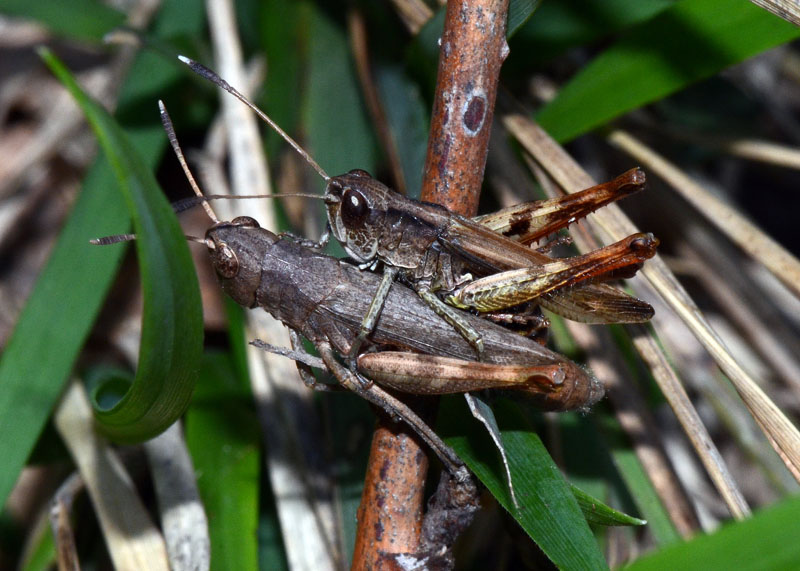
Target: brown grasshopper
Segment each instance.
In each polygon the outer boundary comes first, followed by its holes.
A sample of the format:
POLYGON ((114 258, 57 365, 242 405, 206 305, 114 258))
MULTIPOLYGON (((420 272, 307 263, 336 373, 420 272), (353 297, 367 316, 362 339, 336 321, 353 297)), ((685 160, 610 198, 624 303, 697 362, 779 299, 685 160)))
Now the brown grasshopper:
MULTIPOLYGON (((604 205, 644 188, 645 174, 636 168, 612 181, 560 199, 527 203, 495 214, 471 220, 455 214, 438 205, 416 201, 395 192, 358 168, 342 175, 330 177, 293 139, 252 103, 211 70, 183 56, 179 58, 196 72, 235 96, 252 109, 300 153, 327 183, 324 195, 330 231, 363 270, 384 262, 383 280, 366 315, 350 356, 354 358, 360 345, 374 326, 393 281, 398 276, 472 344, 480 356, 485 347, 481 337, 452 306, 484 313, 499 321, 515 320, 513 308, 534 300, 537 304, 573 320, 594 323, 625 323, 649 321, 653 314, 652 306, 601 282, 631 276, 655 253, 659 241, 650 234, 635 234, 616 243, 580 256, 556 259, 524 245, 549 235, 604 205), (511 307, 512 313, 501 313, 511 307)), ((327 231, 317 247, 327 242, 327 231)))
MULTIPOLYGON (((362 318, 371 303, 365 292, 373 293, 382 281, 379 276, 313 250, 294 240, 284 239, 261 227, 251 217, 239 217, 229 222, 220 222, 209 205, 203 203, 214 224, 203 237, 190 240, 205 244, 223 290, 238 303, 249 308, 261 307, 290 328, 293 350, 287 354, 296 358, 302 379, 310 386, 323 390, 327 387, 317 383, 307 367, 308 359, 301 351, 300 335, 311 341, 320 354, 321 363, 343 386, 409 424, 436 453, 454 476, 465 473, 463 463, 411 409, 379 386, 341 364, 336 355, 349 355, 358 339, 362 318)), ((365 339, 373 349, 392 349, 384 358, 380 352, 362 355, 361 370, 386 386, 414 394, 444 394, 490 389, 502 389, 524 394, 540 407, 551 411, 586 409, 603 397, 603 384, 573 362, 534 341, 478 317, 464 313, 462 319, 484 339, 484 363, 474 363, 474 351, 468 342, 435 314, 414 292, 398 284, 389 292, 373 332, 365 339)), ((179 147, 167 111, 160 102, 162 119, 173 147, 196 194, 202 196, 179 147)), ((130 234, 97 239, 93 244, 110 244, 135 238, 130 234)))

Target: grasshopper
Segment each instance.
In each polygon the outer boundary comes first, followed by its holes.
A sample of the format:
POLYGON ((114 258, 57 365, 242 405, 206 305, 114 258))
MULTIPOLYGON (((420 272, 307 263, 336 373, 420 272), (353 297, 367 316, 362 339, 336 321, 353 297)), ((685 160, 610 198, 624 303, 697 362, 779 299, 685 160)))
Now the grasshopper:
MULTIPOLYGON (((219 221, 209 204, 202 202, 213 223, 203 238, 186 238, 205 245, 223 291, 243 307, 264 309, 290 329, 294 356, 303 381, 314 389, 327 390, 328 386, 317 382, 306 365, 300 336, 310 340, 321 356, 321 365, 330 371, 342 386, 409 424, 439 457, 456 479, 463 479, 466 469, 460 459, 410 408, 378 385, 418 394, 446 394, 488 389, 502 389, 521 393, 546 410, 587 409, 604 395, 604 388, 598 380, 565 357, 487 320, 464 313, 463 318, 485 340, 484 363, 475 363, 471 345, 410 290, 398 284, 387 295, 383 310, 367 340, 372 349, 391 349, 384 359, 382 351, 363 355, 360 372, 343 366, 337 356, 349 355, 359 338, 361 318, 371 304, 364 292, 375 292, 382 281, 378 275, 360 270, 358 266, 324 255, 297 241, 278 236, 260 226, 252 217, 239 217, 229 222, 219 221), (378 384, 366 379, 363 374, 373 375, 378 384)), ((186 164, 165 107, 159 101, 162 119, 171 143, 196 195, 203 196, 186 164)), ((107 245, 136 238, 129 234, 96 239, 93 244, 107 245)))
MULTIPOLYGON (((443 207, 410 199, 397 193, 359 168, 331 178, 296 142, 256 106, 207 67, 182 56, 178 57, 194 71, 238 98, 281 135, 327 181, 323 199, 327 212, 329 229, 362 270, 384 264, 383 280, 362 322, 359 336, 350 353, 351 361, 377 321, 393 281, 399 277, 452 326, 482 355, 485 347, 482 337, 453 307, 481 312, 498 321, 514 321, 518 316, 514 308, 532 301, 567 318, 590 323, 626 323, 647 321, 653 316, 652 306, 602 282, 632 276, 655 252, 659 241, 650 234, 639 233, 595 251, 570 258, 555 259, 525 245, 549 235, 606 204, 644 188, 644 172, 635 168, 610 182, 561 199, 528 203, 472 220, 452 213, 443 207), (511 309, 512 313, 497 313, 511 309)), ((323 247, 329 235, 327 230, 317 247, 323 247)))

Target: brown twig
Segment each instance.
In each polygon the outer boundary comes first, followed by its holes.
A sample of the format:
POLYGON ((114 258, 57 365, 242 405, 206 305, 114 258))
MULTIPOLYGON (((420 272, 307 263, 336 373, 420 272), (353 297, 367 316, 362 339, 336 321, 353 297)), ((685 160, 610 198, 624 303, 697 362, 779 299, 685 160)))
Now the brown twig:
POLYGON ((353 569, 366 568, 379 568, 392 566, 386 555, 396 551, 398 545, 404 552, 417 551, 420 541, 424 485, 428 464, 428 459, 422 446, 403 425, 393 423, 381 414, 372 442, 364 489, 358 512, 359 527, 354 549, 353 569))
POLYGON ((444 32, 441 39, 440 58, 429 143, 423 180, 422 199, 444 205, 453 211, 466 216, 474 216, 477 212, 478 199, 486 160, 500 67, 508 52, 505 35, 508 2, 503 0, 462 1, 448 2, 444 32))
MULTIPOLYGON (((453 0, 448 2, 441 48, 432 122, 422 190, 422 199, 444 205, 456 212, 470 217, 476 214, 486 157, 500 68, 508 50, 505 37, 508 0, 453 0)), ((420 550, 421 506, 426 469, 402 470, 425 457, 424 451, 399 427, 383 417, 375 434, 359 517, 359 530, 353 568, 387 568, 388 553, 411 553, 420 550), (372 540, 375 530, 391 531, 395 540, 389 545, 372 540), (390 510, 378 504, 390 497, 403 499, 402 510, 390 510), (393 486, 391 494, 373 494, 391 478, 393 486)))

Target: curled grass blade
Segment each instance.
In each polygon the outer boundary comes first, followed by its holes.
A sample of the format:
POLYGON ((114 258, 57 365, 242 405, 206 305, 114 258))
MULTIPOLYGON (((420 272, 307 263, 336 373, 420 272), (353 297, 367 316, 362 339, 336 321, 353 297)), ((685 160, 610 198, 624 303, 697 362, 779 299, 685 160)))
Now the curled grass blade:
POLYGON ((138 238, 136 244, 142 278, 144 310, 138 370, 135 380, 120 401, 108 406, 94 405, 99 428, 111 439, 122 442, 139 442, 159 434, 182 415, 189 403, 197 375, 197 368, 202 348, 202 315, 199 289, 188 247, 176 219, 150 171, 123 131, 103 108, 83 93, 67 69, 47 49, 39 51, 47 64, 72 94, 86 115, 110 162, 131 213, 138 238))

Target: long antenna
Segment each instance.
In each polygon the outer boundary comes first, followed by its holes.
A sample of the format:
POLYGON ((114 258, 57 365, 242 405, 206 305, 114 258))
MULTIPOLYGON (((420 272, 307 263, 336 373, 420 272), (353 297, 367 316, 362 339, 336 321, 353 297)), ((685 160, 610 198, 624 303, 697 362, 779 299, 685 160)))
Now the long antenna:
MULTIPOLYGON (((198 198, 204 198, 203 194, 196 182, 186 162, 185 158, 178 142, 172 121, 162 100, 158 101, 162 123, 167 134, 170 143, 180 163, 191 186, 198 198)), ((201 204, 211 219, 216 224, 219 220, 208 202, 204 199, 201 204)))
POLYGON ((209 195, 190 197, 182 199, 172 203, 173 211, 177 214, 190 209, 202 203, 220 199, 233 200, 243 200, 269 198, 277 198, 296 197, 311 198, 320 200, 325 197, 317 194, 299 193, 281 193, 279 194, 239 195, 209 195))
POLYGON ((179 60, 188 65, 194 72, 223 89, 234 96, 250 108, 264 121, 268 124, 308 162, 320 175, 327 182, 331 178, 314 159, 292 138, 265 113, 252 103, 243 95, 214 72, 201 64, 184 56, 178 55, 179 60))
MULTIPOLYGON (((171 145, 182 167, 187 178, 197 197, 192 200, 201 202, 208 215, 215 224, 220 222, 218 218, 206 200, 189 169, 182 151, 178 142, 172 121, 162 100, 158 101, 162 123, 167 134, 171 145)), ((136 234, 121 234, 97 238, 90 240, 90 244, 95 245, 107 245, 136 240, 136 234)), ((205 239, 186 235, 188 240, 200 243, 205 243, 205 239)))

